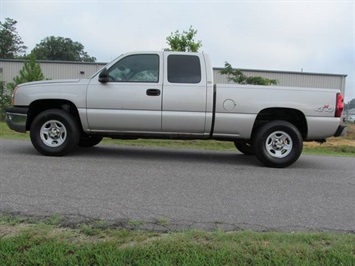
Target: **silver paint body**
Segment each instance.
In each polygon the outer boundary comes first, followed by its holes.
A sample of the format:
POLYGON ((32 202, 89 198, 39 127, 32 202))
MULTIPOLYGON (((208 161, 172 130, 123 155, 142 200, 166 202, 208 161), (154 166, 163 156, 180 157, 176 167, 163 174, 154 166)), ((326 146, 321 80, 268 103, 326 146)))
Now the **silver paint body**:
MULTIPOLYGON (((213 116, 213 74, 208 55, 201 53, 185 53, 161 51, 159 52, 147 52, 159 55, 159 83, 144 83, 112 82, 102 83, 98 81, 100 71, 89 79, 33 82, 20 85, 17 90, 14 101, 16 106, 28 106, 33 102, 38 100, 55 99, 69 100, 77 107, 83 129, 86 133, 98 133, 110 135, 134 135, 174 137, 210 138, 213 116), (200 58, 202 74, 201 82, 195 84, 177 84, 169 83, 167 76, 167 57, 171 54, 196 55, 200 58), (146 93, 148 89, 157 89, 161 91, 160 96, 150 96, 146 93)), ((336 95, 341 90, 269 86, 234 85, 216 84, 216 104, 214 128, 212 138, 250 139, 257 114, 267 108, 289 108, 301 111, 306 118, 308 131, 307 139, 321 139, 333 136, 341 122, 339 118, 334 118, 336 95)), ((134 54, 148 54, 144 52, 137 52, 122 55, 106 66, 108 68, 126 56, 134 54)))

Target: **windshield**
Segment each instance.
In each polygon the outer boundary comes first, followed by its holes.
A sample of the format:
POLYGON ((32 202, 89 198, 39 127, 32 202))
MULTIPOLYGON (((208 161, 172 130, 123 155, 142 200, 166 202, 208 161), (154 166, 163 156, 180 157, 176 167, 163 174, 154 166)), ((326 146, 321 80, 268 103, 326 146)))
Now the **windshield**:
POLYGON ((102 67, 91 76, 90 79, 94 78, 94 77, 100 73, 101 73, 101 72, 104 68, 108 68, 107 69, 113 65, 118 59, 119 58, 124 54, 121 54, 121 55, 113 60, 109 63, 102 67))

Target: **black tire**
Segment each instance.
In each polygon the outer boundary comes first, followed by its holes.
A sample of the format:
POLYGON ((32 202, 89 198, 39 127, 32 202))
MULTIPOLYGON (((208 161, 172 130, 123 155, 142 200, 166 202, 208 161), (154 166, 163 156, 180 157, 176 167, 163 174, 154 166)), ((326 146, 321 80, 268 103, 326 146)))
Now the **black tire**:
POLYGON ((250 143, 246 141, 235 141, 234 144, 238 151, 239 151, 245 155, 254 155, 254 151, 250 143))
POLYGON ((51 156, 63 156, 67 154, 74 149, 77 145, 79 141, 80 137, 80 131, 77 123, 75 119, 71 114, 59 109, 51 109, 44 111, 36 116, 31 125, 30 132, 30 137, 33 145, 36 149, 38 151, 44 155, 51 156))
POLYGON ((79 141, 79 144, 77 144, 81 147, 92 147, 98 144, 102 141, 103 137, 95 135, 89 135, 83 134, 85 135, 82 135, 79 141))
POLYGON ((298 129, 292 124, 286 121, 272 121, 262 126, 258 130, 255 135, 253 139, 253 146, 254 152, 257 158, 267 167, 282 168, 289 166, 295 162, 300 156, 302 152, 303 146, 303 140, 301 135, 298 129))

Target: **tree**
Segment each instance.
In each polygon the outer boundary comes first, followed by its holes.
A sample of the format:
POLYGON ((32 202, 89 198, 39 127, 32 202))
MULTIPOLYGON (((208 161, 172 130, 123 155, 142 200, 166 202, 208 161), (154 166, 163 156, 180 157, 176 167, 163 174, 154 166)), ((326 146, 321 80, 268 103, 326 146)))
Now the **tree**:
POLYGON ((23 43, 22 39, 21 38, 17 32, 16 27, 17 21, 9 18, 5 18, 5 22, 0 22, 0 58, 8 59, 12 59, 24 54, 27 48, 23 43))
POLYGON ((225 62, 225 68, 219 72, 223 75, 227 75, 227 77, 229 81, 233 81, 235 83, 241 84, 262 85, 271 85, 276 84, 279 82, 278 81, 274 79, 270 79, 259 76, 247 76, 237 69, 233 69, 233 67, 227 62, 225 62))
POLYGON ((29 61, 25 61, 23 68, 20 70, 19 75, 13 78, 13 82, 7 84, 8 89, 12 91, 17 85, 23 83, 27 82, 44 80, 45 78, 43 74, 40 66, 36 61, 36 59, 34 55, 30 55, 29 57, 29 61))
POLYGON ((173 51, 194 52, 198 52, 199 48, 203 47, 202 46, 202 42, 200 41, 195 42, 194 38, 197 34, 197 30, 194 30, 191 25, 188 31, 183 31, 183 34, 178 31, 177 31, 166 38, 167 44, 171 47, 167 49, 173 51))
POLYGON ((355 98, 353 99, 347 103, 346 102, 344 110, 349 110, 355 108, 355 98))
POLYGON ((10 90, 6 88, 5 84, 3 81, 2 75, 0 75, 0 121, 4 121, 5 117, 5 110, 11 103, 11 94, 10 90))
POLYGON ((72 41, 70 38, 58 37, 51 36, 45 38, 38 44, 35 47, 31 52, 31 54, 35 55, 38 60, 54 60, 69 61, 92 62, 96 61, 96 57, 91 57, 84 51, 84 47, 81 43, 72 41))

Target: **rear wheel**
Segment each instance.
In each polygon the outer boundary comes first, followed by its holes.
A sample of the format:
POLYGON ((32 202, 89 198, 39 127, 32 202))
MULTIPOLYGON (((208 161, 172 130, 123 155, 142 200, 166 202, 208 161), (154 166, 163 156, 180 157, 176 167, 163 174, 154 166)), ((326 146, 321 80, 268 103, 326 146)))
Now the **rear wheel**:
POLYGON ((50 109, 45 111, 44 111, 36 116, 31 125, 30 131, 30 135, 31 141, 34 147, 41 153, 48 156, 62 156, 67 154, 75 148, 79 142, 80 132, 76 121, 72 115, 62 110, 56 109, 50 109))
POLYGON ((298 159, 302 152, 303 144, 303 140, 301 135, 298 129, 292 124, 286 121, 273 121, 264 125, 259 129, 254 138, 253 143, 253 149, 257 158, 266 166, 270 167, 281 168, 286 167, 294 163, 298 159))

